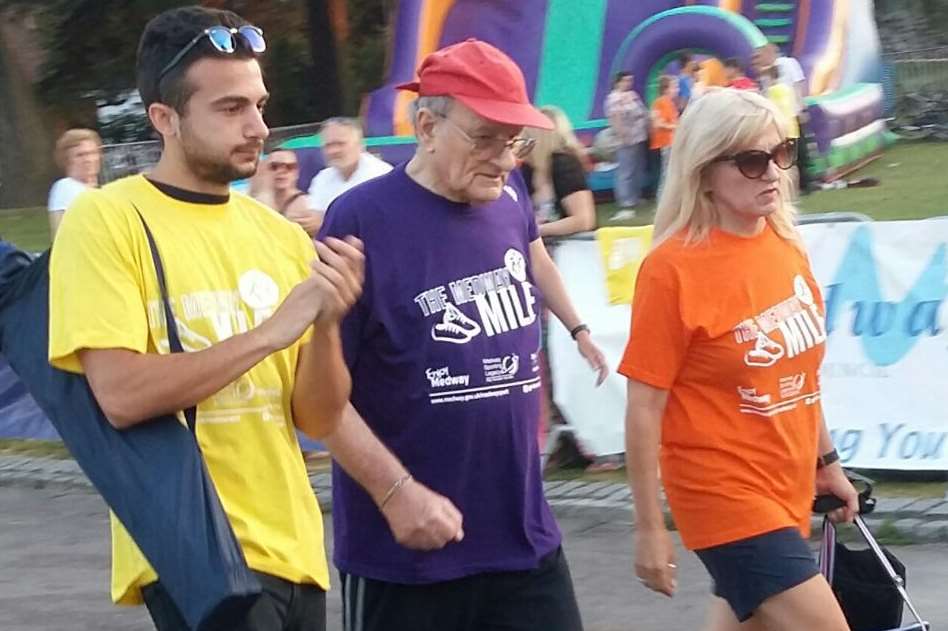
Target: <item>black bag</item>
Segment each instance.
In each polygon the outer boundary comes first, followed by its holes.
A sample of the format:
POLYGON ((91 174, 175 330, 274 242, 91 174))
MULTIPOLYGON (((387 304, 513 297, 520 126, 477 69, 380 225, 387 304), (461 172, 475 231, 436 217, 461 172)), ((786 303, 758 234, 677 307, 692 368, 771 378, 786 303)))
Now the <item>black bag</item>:
MULTIPOLYGON (((903 599, 896 586, 871 548, 855 550, 836 540, 833 551, 834 561, 831 585, 852 631, 881 631, 899 628, 903 612, 903 599)), ((906 573, 904 565, 889 550, 879 546, 898 577, 905 583, 906 573)), ((830 524, 831 536, 835 540, 835 529, 830 524)), ((824 537, 828 536, 824 528, 824 537)))
MULTIPOLYGON (((84 376, 55 369, 48 363, 49 277, 49 252, 32 261, 7 243, 0 242, 0 350, 57 430, 76 461, 132 537, 157 574, 191 629, 206 631, 233 628, 233 620, 241 619, 262 591, 258 580, 250 571, 208 473, 194 435, 171 414, 121 431, 115 429, 104 416, 84 376)), ((154 248, 156 267, 161 263, 154 248)), ((171 318, 168 332, 175 329, 171 318)))
MULTIPOLYGON (((820 571, 830 584, 852 631, 928 631, 930 625, 923 621, 908 595, 905 585, 906 570, 903 564, 888 550, 879 545, 867 527, 861 515, 870 513, 875 506, 871 482, 866 478, 849 473, 852 482, 866 485, 859 498, 860 511, 853 523, 869 547, 863 550, 851 550, 837 540, 836 526, 824 515, 823 534, 820 552, 820 571), (903 606, 907 606, 917 623, 907 627, 901 627, 903 606)), ((833 496, 820 496, 814 503, 814 512, 826 513, 844 504, 833 496)))

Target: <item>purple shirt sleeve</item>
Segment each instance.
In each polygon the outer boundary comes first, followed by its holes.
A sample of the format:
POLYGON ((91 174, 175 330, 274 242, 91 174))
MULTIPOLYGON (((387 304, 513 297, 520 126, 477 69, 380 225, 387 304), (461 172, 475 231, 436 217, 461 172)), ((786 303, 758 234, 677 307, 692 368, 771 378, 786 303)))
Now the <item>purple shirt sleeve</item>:
POLYGON ((507 185, 516 190, 519 206, 523 212, 528 238, 528 242, 532 242, 540 238, 531 197, 520 169, 512 171, 509 177, 507 185))
MULTIPOLYGON (((366 272, 362 295, 343 320, 340 327, 344 358, 350 371, 354 368, 358 358, 363 332, 370 310, 369 266, 371 260, 366 252, 366 272)), ((317 237, 320 242, 329 236, 342 239, 348 236, 363 237, 357 211, 357 205, 346 201, 353 196, 344 196, 334 200, 327 212, 317 237)))

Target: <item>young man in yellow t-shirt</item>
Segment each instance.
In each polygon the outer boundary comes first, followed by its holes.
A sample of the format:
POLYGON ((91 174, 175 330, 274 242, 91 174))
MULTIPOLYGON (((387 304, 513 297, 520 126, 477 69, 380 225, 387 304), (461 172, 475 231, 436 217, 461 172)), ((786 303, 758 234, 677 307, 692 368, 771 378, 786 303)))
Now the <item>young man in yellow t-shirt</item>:
MULTIPOLYGON (((129 177, 79 197, 63 220, 52 255, 50 273, 50 362, 58 368, 85 374, 104 413, 117 429, 126 429, 161 415, 197 406, 196 435, 215 486, 248 563, 260 579, 264 592, 237 630, 322 631, 325 627, 325 591, 329 585, 320 513, 298 447, 295 429, 317 438, 335 429, 352 386, 341 352, 338 322, 361 293, 363 262, 361 243, 353 239, 313 244, 301 228, 248 197, 228 191, 230 182, 254 174, 268 129, 261 115, 268 96, 256 56, 266 48, 261 32, 230 12, 191 7, 161 13, 146 26, 138 52, 138 85, 151 122, 164 141, 161 159, 150 175, 129 177), (174 318, 185 353, 171 354, 158 284, 142 220, 153 232, 163 263, 174 318)), ((188 628, 158 577, 120 523, 113 518, 112 598, 119 604, 146 603, 159 631, 188 628)))

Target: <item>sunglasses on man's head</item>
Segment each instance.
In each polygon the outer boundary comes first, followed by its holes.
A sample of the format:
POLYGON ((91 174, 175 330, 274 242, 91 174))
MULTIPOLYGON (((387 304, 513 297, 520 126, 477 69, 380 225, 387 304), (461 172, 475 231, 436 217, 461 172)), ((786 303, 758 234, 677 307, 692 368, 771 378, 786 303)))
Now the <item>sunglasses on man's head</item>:
POLYGON ((763 177, 768 170, 771 159, 778 168, 785 170, 792 168, 797 162, 797 139, 788 139, 774 147, 770 152, 759 150, 748 150, 729 155, 719 156, 711 162, 733 161, 743 176, 751 179, 758 179, 763 177))
POLYGON ((186 45, 164 66, 159 75, 159 80, 165 76, 187 53, 205 37, 209 40, 214 49, 221 53, 232 54, 236 51, 238 43, 235 37, 239 35, 253 52, 258 54, 266 51, 266 43, 261 29, 251 25, 245 25, 238 28, 233 28, 220 25, 207 28, 197 35, 186 45))
POLYGON ((268 162, 268 167, 272 172, 286 171, 288 172, 297 170, 297 163, 287 162, 268 162))

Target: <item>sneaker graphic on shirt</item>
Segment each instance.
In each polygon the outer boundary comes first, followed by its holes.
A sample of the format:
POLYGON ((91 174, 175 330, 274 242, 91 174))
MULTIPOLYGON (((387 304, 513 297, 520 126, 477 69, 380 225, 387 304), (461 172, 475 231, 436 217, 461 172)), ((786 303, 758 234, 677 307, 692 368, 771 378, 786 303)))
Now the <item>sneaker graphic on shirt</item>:
POLYGON ((774 341, 761 331, 759 331, 756 339, 754 348, 746 353, 745 358, 745 362, 748 366, 759 367, 767 367, 771 366, 784 356, 784 348, 779 344, 774 341))
POLYGON ((433 340, 458 344, 463 344, 467 343, 481 332, 481 326, 465 315, 456 307, 452 304, 448 303, 440 323, 435 324, 431 332, 433 340))

